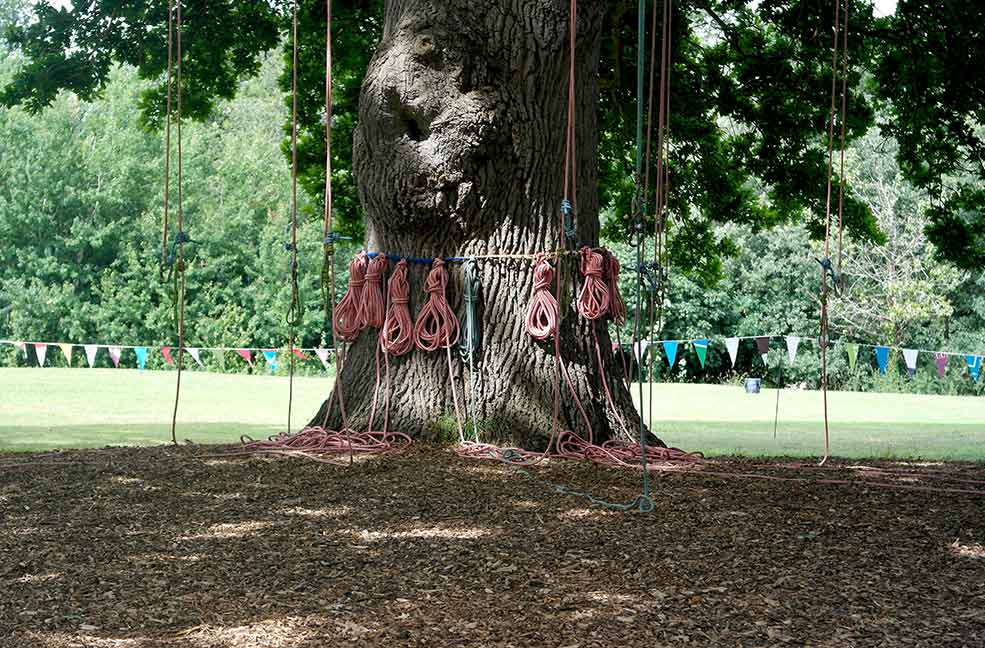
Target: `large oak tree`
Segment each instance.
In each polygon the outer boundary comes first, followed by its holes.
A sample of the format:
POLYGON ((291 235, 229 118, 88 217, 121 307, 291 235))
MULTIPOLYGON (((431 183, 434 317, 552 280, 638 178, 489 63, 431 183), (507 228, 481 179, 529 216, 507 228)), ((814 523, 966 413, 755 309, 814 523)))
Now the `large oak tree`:
MULTIPOLYGON (((340 0, 336 2, 336 147, 341 220, 350 231, 364 232, 367 248, 417 256, 536 252, 555 248, 564 156, 568 52, 568 3, 562 0, 340 0)), ((673 6, 670 172, 671 261, 683 270, 712 281, 731 245, 714 234, 715 223, 737 222, 756 229, 804 218, 815 233, 823 231, 833 3, 826 0, 682 0, 673 6)), ((979 63, 985 51, 985 7, 956 0, 902 0, 895 17, 873 18, 871 1, 850 0, 849 141, 875 124, 899 141, 899 160, 908 180, 933 195, 928 234, 947 257, 968 267, 985 265, 985 150, 981 138, 985 89, 979 63)), ((631 216, 637 18, 635 0, 580 0, 575 54, 578 146, 577 238, 582 244, 598 244, 600 201, 616 215, 606 225, 611 236, 624 236, 631 216)), ((0 99, 40 111, 63 88, 89 98, 102 88, 114 61, 135 65, 146 78, 162 80, 142 98, 147 124, 161 124, 166 60, 165 0, 98 0, 60 11, 43 2, 6 36, 28 59, 0 99)), ((530 263, 492 262, 481 264, 483 351, 474 403, 487 431, 533 445, 551 427, 554 379, 553 348, 527 340, 521 326, 531 283, 530 263)), ((291 5, 254 1, 190 0, 184 4, 186 115, 207 116, 217 100, 234 95, 239 78, 255 73, 262 53, 276 46, 286 27, 291 5)), ((317 197, 324 172, 323 114, 324 2, 301 1, 301 181, 317 197)), ((415 433, 429 430, 448 413, 451 397, 444 355, 413 353, 394 367, 393 426, 415 433)), ((612 433, 587 327, 565 302, 561 349, 597 432, 612 433)), ((376 337, 365 332, 353 348, 342 384, 357 425, 367 417, 376 337)), ((861 239, 880 239, 871 212, 848 189, 845 215, 849 232, 861 239)), ((626 388, 615 384, 617 407, 632 427, 638 420, 626 388)), ((576 431, 584 428, 572 408, 563 408, 565 423, 576 431)), ((412 276, 416 303, 420 303, 423 268, 412 276)))

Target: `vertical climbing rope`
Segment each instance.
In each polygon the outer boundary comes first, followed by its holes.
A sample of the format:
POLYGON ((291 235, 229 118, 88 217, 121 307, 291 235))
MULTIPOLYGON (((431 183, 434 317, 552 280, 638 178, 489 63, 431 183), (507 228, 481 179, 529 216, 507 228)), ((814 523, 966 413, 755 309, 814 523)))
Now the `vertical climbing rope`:
POLYGON ((171 442, 177 446, 176 431, 177 414, 180 396, 184 349, 184 330, 186 275, 184 252, 184 244, 190 240, 184 230, 183 207, 183 157, 182 134, 182 0, 176 0, 175 34, 176 54, 176 80, 177 172, 177 232, 174 240, 171 260, 174 264, 173 281, 173 298, 175 302, 178 340, 177 349, 177 372, 174 405, 171 426, 171 442))
POLYGON ((821 263, 820 336, 822 367, 821 381, 823 398, 824 432, 824 455, 819 464, 823 465, 830 456, 829 413, 828 402, 828 350, 829 340, 828 275, 833 273, 836 284, 840 281, 842 256, 843 234, 844 158, 845 122, 847 103, 847 49, 848 7, 846 3, 844 14, 844 26, 840 23, 841 0, 835 0, 833 39, 831 97, 828 124, 828 162, 826 198, 824 259, 821 263), (831 262, 831 227, 834 159, 834 129, 837 106, 837 83, 839 71, 839 41, 843 31, 844 47, 842 53, 842 85, 841 110, 838 116, 840 122, 841 154, 840 183, 838 201, 838 268, 835 272, 831 262))
POLYGON ((174 29, 173 24, 174 0, 168 0, 168 13, 167 24, 168 28, 167 41, 166 105, 165 132, 165 176, 163 206, 163 225, 161 258, 159 268, 159 278, 163 283, 164 277, 164 269, 167 265, 168 255, 169 224, 170 216, 171 157, 172 91, 173 35, 174 29))
POLYGON ((297 327, 300 323, 298 273, 297 217, 298 153, 297 141, 298 77, 298 1, 293 2, 292 19, 292 116, 291 146, 292 162, 291 185, 291 207, 290 224, 291 240, 287 247, 291 255, 290 262, 290 276, 291 290, 290 303, 286 317, 289 330, 289 347, 290 351, 289 374, 289 391, 287 425, 286 431, 290 435, 293 400, 294 377, 296 365, 295 350, 297 327))

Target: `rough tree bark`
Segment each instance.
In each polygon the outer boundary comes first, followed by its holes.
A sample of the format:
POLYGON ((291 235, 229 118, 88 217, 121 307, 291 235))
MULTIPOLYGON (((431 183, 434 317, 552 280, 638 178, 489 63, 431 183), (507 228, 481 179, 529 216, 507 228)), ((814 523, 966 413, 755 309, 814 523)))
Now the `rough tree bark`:
MULTIPOLYGON (((557 249, 559 203, 562 198, 568 77, 568 0, 387 0, 383 36, 364 81, 354 145, 354 167, 366 213, 367 249, 419 257, 528 253, 557 249)), ((553 345, 536 343, 524 333, 523 324, 532 284, 531 261, 481 261, 483 351, 477 365, 476 391, 472 400, 484 439, 542 448, 553 422, 555 370, 553 345)), ((597 76, 603 1, 581 0, 578 7, 577 92, 578 242, 597 246, 599 229, 597 190, 597 76)), ((392 361, 391 429, 428 437, 449 429, 453 409, 446 355, 416 351, 392 361)), ((618 432, 602 392, 589 327, 574 313, 570 290, 564 309, 561 350, 579 395, 588 410, 598 441, 618 432)), ((375 377, 376 330, 365 330, 349 352, 340 382, 353 429, 365 428, 375 377)), ((608 331, 599 325, 599 340, 617 407, 630 432, 637 429, 639 418, 611 356, 608 331)), ((572 400, 562 387, 561 422, 567 428, 586 433, 572 400)), ((412 314, 423 304, 424 266, 411 266, 412 314)), ((452 265, 448 299, 461 313, 461 269, 452 265)), ((460 399, 467 369, 455 355, 454 364, 460 399)), ((340 424, 336 407, 328 421, 340 424)), ((321 423, 325 405, 313 421, 321 423)))

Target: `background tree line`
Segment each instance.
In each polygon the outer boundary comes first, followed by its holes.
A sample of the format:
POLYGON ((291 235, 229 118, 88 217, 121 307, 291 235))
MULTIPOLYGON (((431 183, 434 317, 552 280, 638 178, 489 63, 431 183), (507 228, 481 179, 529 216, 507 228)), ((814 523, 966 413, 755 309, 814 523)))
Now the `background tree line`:
MULTIPOLYGON (((72 93, 60 92, 46 111, 33 115, 18 107, 0 108, 0 270, 0 338, 165 345, 174 339, 169 285, 159 280, 164 154, 161 134, 148 128, 148 98, 160 87, 130 66, 112 66, 104 89, 85 100, 72 93)), ((201 110, 200 121, 185 123, 185 215, 194 240, 188 299, 189 345, 281 347, 285 342, 288 299, 286 237, 291 177, 283 158, 285 66, 276 49, 257 59, 256 74, 201 110)), ((944 350, 985 352, 985 274, 942 264, 924 231, 936 202, 902 176, 896 142, 873 128, 855 140, 847 158, 856 212, 871 215, 879 230, 867 225, 847 244, 845 268, 850 277, 846 293, 834 301, 833 325, 845 339, 944 350)), ((688 338, 771 333, 816 336, 818 278, 813 223, 789 224, 786 216, 775 223, 701 221, 708 225, 677 232, 680 265, 671 270, 659 337, 688 338), (715 249, 712 263, 686 263, 692 251, 715 249)), ((303 95, 301 104, 308 130, 302 132, 302 183, 313 198, 302 197, 301 294, 304 305, 303 346, 328 346, 320 298, 319 156, 317 96, 303 95)), ((342 59, 335 120, 341 219, 351 233, 358 234, 358 206, 345 159, 360 76, 373 37, 375 3, 357 3, 340 17, 365 44, 342 59)), ((625 116, 604 101, 602 198, 608 241, 624 262, 623 291, 631 306, 635 292, 634 256, 623 235, 630 187, 624 165, 616 153, 625 116)), ((868 355, 863 354, 864 369, 850 374, 843 353, 834 353, 834 385, 969 393, 976 389, 955 366, 948 381, 886 377, 873 377, 868 355)), ((713 380, 764 372, 755 352, 743 350, 734 373, 723 345, 712 345, 705 371, 690 354, 671 372, 657 364, 662 379, 713 380)), ((804 345, 797 366, 765 375, 769 380, 814 386, 819 378, 816 346, 804 345)), ((12 43, 1 43, 0 86, 7 86, 28 62, 12 43)), ((349 249, 338 254, 338 291, 344 289, 349 249)), ((758 191, 767 205, 768 191, 744 180, 735 191, 758 191)), ((22 362, 8 346, 0 357, 7 364, 22 362)), ((302 76, 318 77, 317 55, 311 64, 302 76)), ((7 2, 2 11, 12 16, 19 3, 7 2)), ((633 63, 620 58, 607 74, 633 63)), ((325 43, 314 38, 305 45, 315 51, 325 43)), ((777 342, 775 366, 786 353, 777 342)), ((227 370, 244 365, 229 358, 227 370)))

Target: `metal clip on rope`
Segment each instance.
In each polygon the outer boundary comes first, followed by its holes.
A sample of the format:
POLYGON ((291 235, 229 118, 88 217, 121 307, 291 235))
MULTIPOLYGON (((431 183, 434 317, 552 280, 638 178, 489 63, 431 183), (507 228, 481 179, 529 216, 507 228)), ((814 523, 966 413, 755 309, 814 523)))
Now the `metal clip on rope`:
POLYGON ((569 247, 574 247, 576 236, 576 230, 574 220, 574 214, 572 204, 567 198, 561 201, 560 209, 563 217, 564 236, 569 247))

